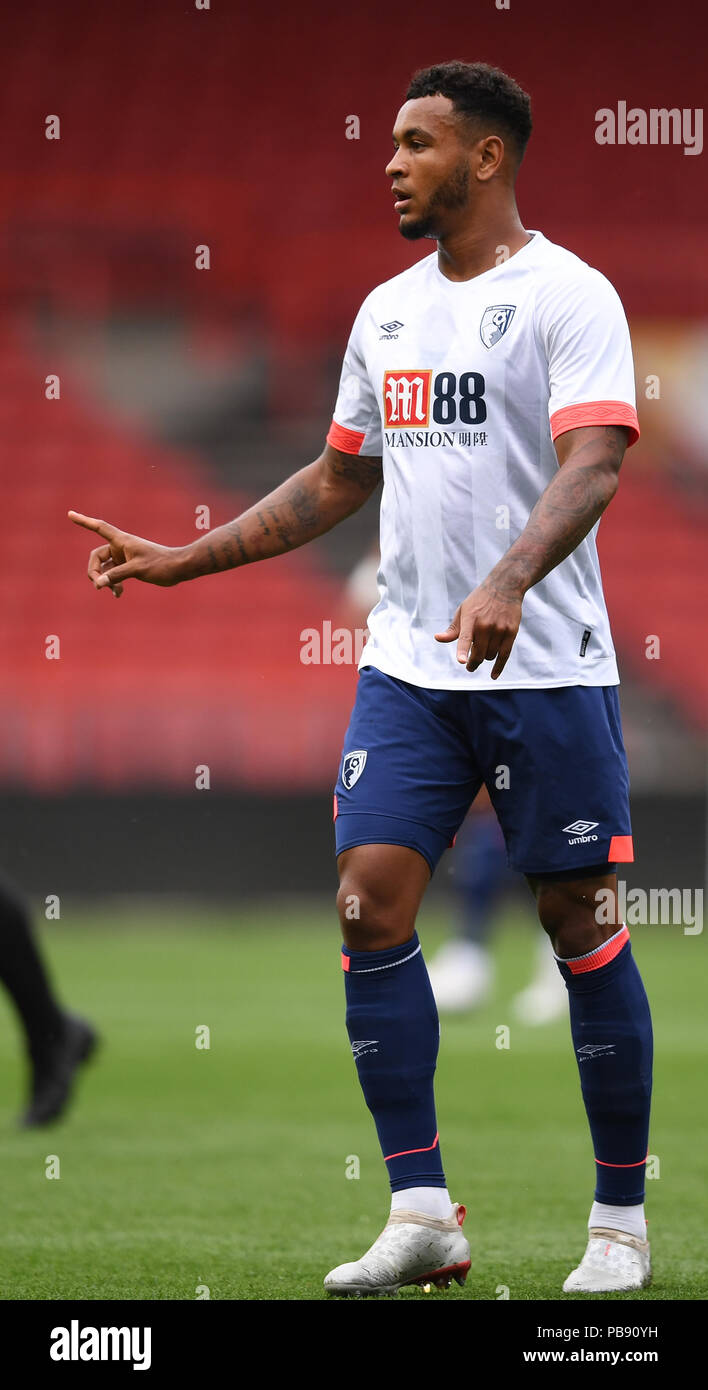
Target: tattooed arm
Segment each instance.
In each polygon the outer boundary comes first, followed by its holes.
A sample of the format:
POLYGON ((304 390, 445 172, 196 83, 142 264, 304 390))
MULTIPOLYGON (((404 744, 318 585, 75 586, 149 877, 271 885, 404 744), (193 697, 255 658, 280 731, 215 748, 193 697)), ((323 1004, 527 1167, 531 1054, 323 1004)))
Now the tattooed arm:
POLYGON ((325 533, 359 509, 374 491, 382 476, 381 458, 344 454, 327 443, 321 456, 295 474, 235 520, 182 547, 166 547, 123 532, 108 523, 70 511, 70 519, 103 537, 105 543, 92 551, 87 575, 96 588, 110 587, 118 597, 127 578, 168 587, 192 578, 229 569, 288 552, 325 533))
POLYGON ((561 467, 536 504, 522 533, 486 579, 485 586, 503 596, 521 599, 529 588, 543 578, 575 549, 597 522, 616 492, 619 472, 627 442, 627 432, 623 427, 608 426, 577 429, 560 436, 557 442, 557 453, 561 467))
POLYGON ((619 471, 627 444, 627 431, 620 426, 597 426, 568 431, 555 441, 560 468, 533 508, 524 531, 477 589, 460 605, 447 631, 435 635, 440 642, 457 641, 457 660, 472 672, 485 660, 496 659, 491 674, 494 680, 500 675, 508 659, 520 625, 523 595, 567 557, 594 527, 617 489, 619 471))

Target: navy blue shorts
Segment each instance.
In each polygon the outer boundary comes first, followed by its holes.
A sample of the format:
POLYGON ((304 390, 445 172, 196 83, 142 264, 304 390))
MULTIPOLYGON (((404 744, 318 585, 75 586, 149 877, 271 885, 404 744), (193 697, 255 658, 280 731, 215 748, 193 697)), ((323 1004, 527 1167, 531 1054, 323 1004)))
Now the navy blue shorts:
POLYGON ((345 738, 334 798, 336 853, 357 845, 373 843, 401 844, 417 850, 427 861, 432 874, 444 850, 450 846, 482 784, 486 785, 504 834, 510 867, 524 874, 567 874, 572 870, 631 861, 633 857, 628 793, 629 778, 622 736, 617 686, 487 691, 438 690, 415 686, 370 666, 360 670, 355 704, 345 738))

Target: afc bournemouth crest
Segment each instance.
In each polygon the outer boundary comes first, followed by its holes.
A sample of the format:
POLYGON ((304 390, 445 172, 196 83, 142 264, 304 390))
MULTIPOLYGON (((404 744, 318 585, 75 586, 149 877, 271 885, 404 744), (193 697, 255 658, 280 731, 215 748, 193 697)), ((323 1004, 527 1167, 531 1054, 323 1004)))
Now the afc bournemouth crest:
POLYGON ((358 750, 346 754, 343 761, 342 770, 342 783, 347 790, 351 789, 358 780, 363 772, 367 758, 367 750, 358 750))
POLYGON ((480 336, 485 347, 489 349, 495 345, 506 332, 510 325, 514 315, 516 306, 506 305, 494 305, 486 308, 483 314, 480 325, 480 336))

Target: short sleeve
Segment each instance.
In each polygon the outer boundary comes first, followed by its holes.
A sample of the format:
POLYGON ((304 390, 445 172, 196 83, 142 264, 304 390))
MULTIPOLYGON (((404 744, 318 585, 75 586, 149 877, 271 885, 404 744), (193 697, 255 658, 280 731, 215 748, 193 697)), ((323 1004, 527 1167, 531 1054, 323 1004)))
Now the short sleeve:
POLYGON ((370 381, 365 364, 362 339, 367 310, 367 301, 365 301, 354 323, 344 358, 333 419, 326 440, 335 448, 346 453, 379 456, 382 452, 381 416, 378 402, 370 381))
POLYGON ((630 446, 638 440, 640 434, 636 406, 633 359, 628 325, 621 302, 613 286, 598 271, 591 270, 574 280, 560 278, 540 299, 538 324, 547 357, 550 392, 549 421, 553 440, 571 429, 596 425, 619 425, 628 428, 630 446))

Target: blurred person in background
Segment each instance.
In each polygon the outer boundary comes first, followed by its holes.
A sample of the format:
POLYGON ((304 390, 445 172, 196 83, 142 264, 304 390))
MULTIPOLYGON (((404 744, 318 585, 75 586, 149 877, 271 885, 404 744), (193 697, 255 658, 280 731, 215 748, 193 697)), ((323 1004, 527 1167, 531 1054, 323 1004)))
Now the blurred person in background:
POLYGON ((30 1071, 29 1100, 18 1122, 25 1128, 40 1127, 60 1118, 68 1106, 80 1066, 92 1056, 98 1043, 96 1031, 88 1022, 68 1012, 58 1000, 34 938, 29 909, 20 892, 5 876, 0 878, 0 978, 17 1011, 24 1035, 30 1071))
MULTIPOLYGON (((479 1007, 490 997, 494 978, 494 964, 490 943, 501 901, 517 877, 508 866, 504 838, 486 788, 482 787, 455 839, 451 869, 451 887, 454 898, 454 932, 427 967, 438 1009, 445 1012, 462 1012, 479 1007)), ((544 930, 538 930, 529 913, 529 923, 537 939, 537 962, 533 980, 513 999, 512 1008, 517 1021, 530 1025, 541 1025, 565 1016, 567 1009, 567 994, 544 930)), ((377 580, 380 559, 378 547, 375 543, 349 574, 345 595, 363 622, 379 599, 377 580)))

